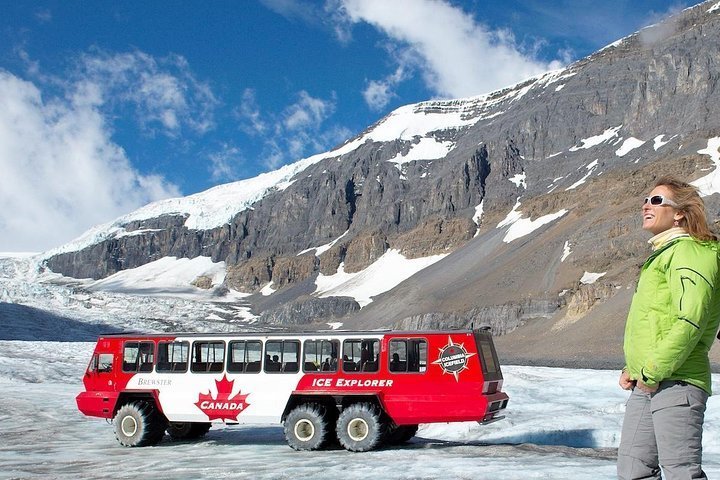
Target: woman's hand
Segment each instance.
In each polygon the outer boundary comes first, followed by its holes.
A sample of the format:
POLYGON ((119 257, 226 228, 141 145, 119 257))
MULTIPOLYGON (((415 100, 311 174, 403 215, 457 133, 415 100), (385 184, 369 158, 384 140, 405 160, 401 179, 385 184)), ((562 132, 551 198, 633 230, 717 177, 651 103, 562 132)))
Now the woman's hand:
POLYGON ((629 373, 625 370, 623 370, 620 375, 619 384, 622 389, 627 390, 632 390, 635 385, 636 385, 636 381, 631 379, 629 373))
POLYGON ((651 387, 645 384, 641 381, 639 380, 636 385, 641 391, 647 394, 651 394, 656 392, 658 390, 659 384, 657 384, 651 387))

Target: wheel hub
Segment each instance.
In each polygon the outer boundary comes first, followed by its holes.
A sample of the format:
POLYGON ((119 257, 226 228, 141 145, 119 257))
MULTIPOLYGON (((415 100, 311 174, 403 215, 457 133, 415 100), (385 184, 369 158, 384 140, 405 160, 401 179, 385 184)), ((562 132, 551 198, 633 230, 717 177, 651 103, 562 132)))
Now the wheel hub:
POLYGON ((367 423, 364 419, 360 418, 355 418, 348 423, 347 432, 350 438, 354 441, 358 442, 363 440, 368 437, 369 431, 369 427, 367 423))
POLYGON ((315 428, 311 421, 305 419, 301 419, 295 423, 294 430, 295 435, 299 440, 304 441, 308 441, 313 438, 315 432, 315 428))
POLYGON ((131 416, 127 416, 122 419, 120 426, 122 433, 127 437, 132 437, 136 433, 138 429, 138 425, 136 420, 131 416))

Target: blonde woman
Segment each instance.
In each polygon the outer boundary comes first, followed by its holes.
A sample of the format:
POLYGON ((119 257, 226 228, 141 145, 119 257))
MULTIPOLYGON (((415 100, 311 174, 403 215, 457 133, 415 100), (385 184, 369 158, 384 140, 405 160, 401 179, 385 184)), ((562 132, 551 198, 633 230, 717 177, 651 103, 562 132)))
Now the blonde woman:
POLYGON ((653 252, 643 266, 627 319, 624 342, 625 366, 618 381, 621 387, 632 392, 627 403, 618 456, 618 478, 623 479, 662 479, 661 470, 666 480, 707 478, 702 469, 702 433, 706 401, 711 392, 711 378, 708 354, 716 335, 720 321, 720 249, 716 236, 709 228, 703 201, 693 186, 673 178, 663 177, 644 200, 642 208, 642 227, 654 235, 650 240, 653 252))

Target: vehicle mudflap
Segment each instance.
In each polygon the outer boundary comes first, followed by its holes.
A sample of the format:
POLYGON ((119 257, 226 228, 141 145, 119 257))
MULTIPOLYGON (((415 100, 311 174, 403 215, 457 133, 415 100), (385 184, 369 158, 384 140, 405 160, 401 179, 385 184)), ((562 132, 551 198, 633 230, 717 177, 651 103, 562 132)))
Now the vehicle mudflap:
POLYGON ((503 415, 501 416, 495 416, 491 418, 478 421, 477 423, 481 425, 488 425, 504 419, 507 418, 503 415))

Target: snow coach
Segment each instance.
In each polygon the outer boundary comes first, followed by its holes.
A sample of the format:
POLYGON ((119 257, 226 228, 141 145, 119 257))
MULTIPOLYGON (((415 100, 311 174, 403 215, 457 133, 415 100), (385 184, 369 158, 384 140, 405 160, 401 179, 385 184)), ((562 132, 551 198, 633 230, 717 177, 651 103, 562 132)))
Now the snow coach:
POLYGON ((166 433, 173 439, 196 439, 206 434, 213 423, 236 424, 282 424, 288 445, 297 450, 318 450, 335 438, 349 451, 367 451, 384 444, 402 444, 414 436, 420 423, 475 421, 487 423, 501 419, 509 397, 502 391, 503 377, 489 329, 468 330, 424 331, 323 332, 296 334, 139 334, 127 333, 104 335, 99 338, 83 379, 85 390, 76 397, 79 410, 86 415, 111 420, 119 444, 132 447, 157 444, 166 433))

